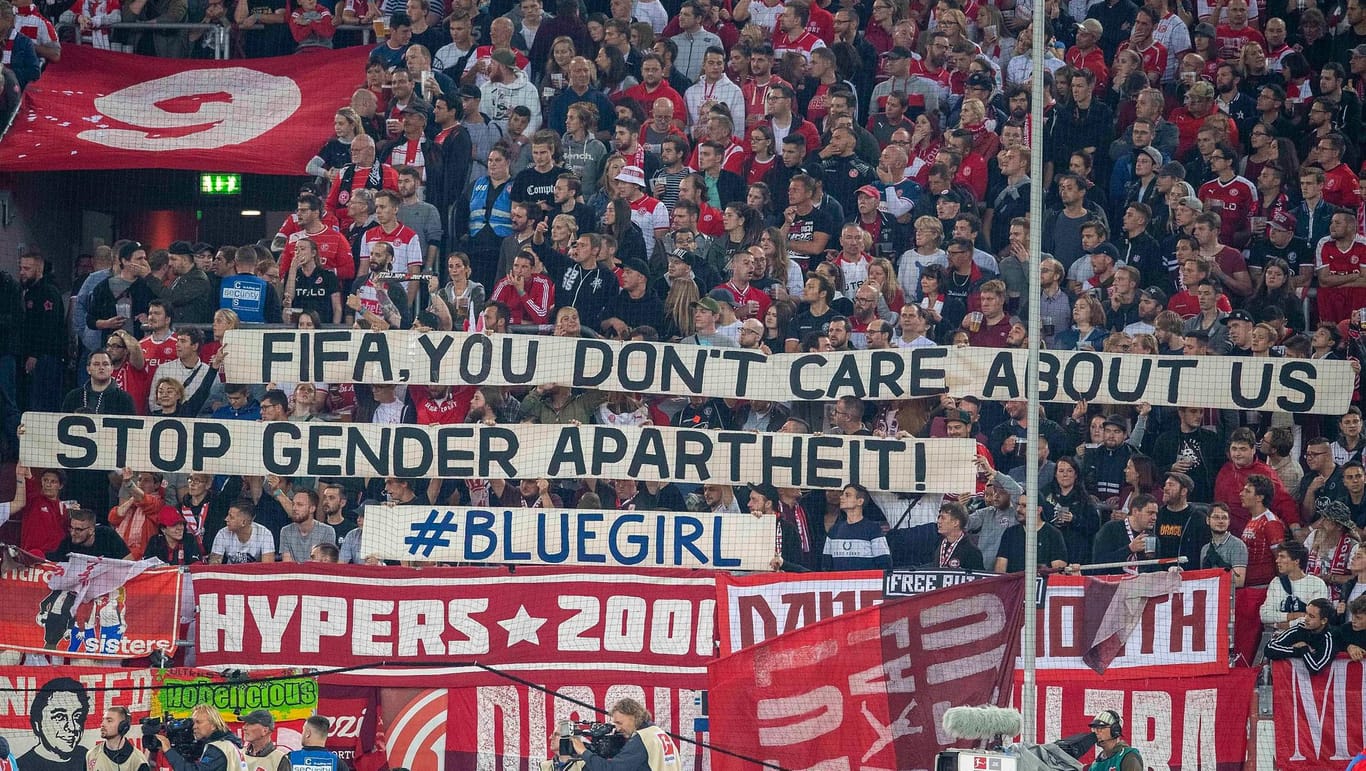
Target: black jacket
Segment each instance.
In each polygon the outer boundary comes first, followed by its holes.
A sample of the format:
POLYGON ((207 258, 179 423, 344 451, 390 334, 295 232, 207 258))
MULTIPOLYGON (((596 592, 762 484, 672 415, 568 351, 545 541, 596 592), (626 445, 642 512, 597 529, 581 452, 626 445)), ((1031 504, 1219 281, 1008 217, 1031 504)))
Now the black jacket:
MULTIPOLYGON (((98 329, 96 322, 117 316, 117 300, 111 289, 110 279, 107 279, 97 286, 91 296, 90 307, 87 317, 87 327, 93 330, 98 329)), ((146 313, 150 302, 158 297, 146 280, 140 279, 133 282, 126 291, 131 302, 131 318, 146 313)), ((140 325, 134 322, 135 329, 133 333, 135 337, 141 337, 140 325)), ((110 330, 99 330, 107 338, 110 330)))
POLYGON ((49 277, 45 276, 23 289, 24 316, 22 329, 24 354, 31 357, 42 356, 65 357, 67 345, 65 305, 60 291, 49 277))

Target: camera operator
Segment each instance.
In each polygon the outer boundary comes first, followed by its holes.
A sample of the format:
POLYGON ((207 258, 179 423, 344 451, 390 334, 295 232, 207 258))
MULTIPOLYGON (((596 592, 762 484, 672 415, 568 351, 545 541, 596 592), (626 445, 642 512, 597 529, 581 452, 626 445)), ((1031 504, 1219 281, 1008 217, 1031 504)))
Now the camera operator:
POLYGON ((174 771, 245 771, 247 764, 239 738, 229 731, 217 709, 207 704, 198 704, 192 710, 192 731, 197 743, 203 746, 202 756, 196 761, 189 761, 179 750, 172 748, 169 737, 160 733, 156 735, 160 748, 174 771))
POLYGON ((682 771, 681 759, 672 737, 652 724, 652 715, 638 702, 628 697, 617 702, 611 709, 610 719, 618 732, 628 739, 619 753, 610 759, 601 757, 586 748, 581 738, 577 736, 570 737, 576 753, 575 757, 583 761, 585 771, 682 771))
POLYGON ((150 765, 147 756, 125 739, 132 726, 130 713, 126 707, 114 706, 106 710, 99 730, 102 742, 88 757, 92 771, 149 771, 150 765))

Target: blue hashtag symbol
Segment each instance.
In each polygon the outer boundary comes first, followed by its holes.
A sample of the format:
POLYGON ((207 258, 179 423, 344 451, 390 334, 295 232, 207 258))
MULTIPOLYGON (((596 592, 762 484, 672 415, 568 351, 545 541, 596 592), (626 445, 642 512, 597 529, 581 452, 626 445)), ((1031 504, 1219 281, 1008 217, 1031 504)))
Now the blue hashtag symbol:
POLYGON ((436 547, 448 547, 452 546, 450 536, 455 534, 458 528, 455 519, 455 513, 448 510, 443 515, 433 508, 424 521, 411 523, 410 528, 413 534, 403 539, 411 555, 418 555, 421 550, 421 556, 429 558, 436 547))

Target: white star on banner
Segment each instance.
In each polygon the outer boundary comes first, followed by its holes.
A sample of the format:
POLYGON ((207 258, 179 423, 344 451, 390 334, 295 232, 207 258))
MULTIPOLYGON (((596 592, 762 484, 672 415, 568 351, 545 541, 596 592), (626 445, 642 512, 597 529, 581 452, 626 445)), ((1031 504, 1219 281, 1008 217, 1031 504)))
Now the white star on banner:
POLYGON ((517 614, 510 618, 496 623, 508 632, 507 647, 523 642, 529 642, 535 645, 540 646, 538 631, 548 619, 535 617, 528 613, 524 605, 519 607, 517 614))

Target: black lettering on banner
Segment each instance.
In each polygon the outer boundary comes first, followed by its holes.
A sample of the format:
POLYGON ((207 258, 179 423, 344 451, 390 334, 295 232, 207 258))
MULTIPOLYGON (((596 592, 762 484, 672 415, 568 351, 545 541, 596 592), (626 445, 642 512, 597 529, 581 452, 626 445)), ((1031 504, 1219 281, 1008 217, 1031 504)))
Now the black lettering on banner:
POLYGON ((1272 365, 1268 363, 1260 365, 1248 364, 1249 368, 1260 368, 1260 379, 1255 396, 1249 398, 1243 389, 1244 361, 1234 360, 1232 364, 1232 399, 1238 407, 1245 409, 1253 409, 1258 408, 1265 404, 1269 396, 1271 384, 1272 365))
POLYGON ((193 426, 193 436, 194 456, 196 460, 196 470, 204 468, 207 460, 226 457, 231 447, 231 439, 227 428, 221 424, 212 422, 196 422, 193 426), (208 441, 212 438, 216 441, 212 444, 208 441))
POLYGON ((339 425, 320 424, 311 430, 308 439, 308 463, 310 474, 321 476, 352 476, 342 465, 342 443, 337 441, 330 442, 326 440, 336 440, 343 437, 345 429, 339 425))
MULTIPOLYGON (((324 375, 327 365, 331 362, 346 363, 350 358, 350 344, 352 337, 350 330, 330 330, 310 333, 310 339, 312 343, 312 360, 314 376, 300 378, 301 381, 325 381, 329 378, 324 375), (340 343, 335 349, 330 349, 328 343, 340 343)), ((309 350, 308 345, 304 344, 300 347, 305 351, 309 350)), ((301 371, 306 371, 309 367, 301 367, 301 371)))
POLYGON ((757 436, 749 432, 720 432, 715 435, 715 440, 726 446, 730 455, 729 472, 729 479, 743 481, 753 481, 754 475, 741 468, 741 455, 743 451, 743 446, 756 444, 757 436))
POLYGON ((818 354, 809 354, 795 358, 788 371, 789 383, 789 390, 799 399, 815 400, 823 397, 823 390, 805 388, 802 383, 802 376, 803 370, 810 366, 821 367, 827 362, 826 357, 818 354))
POLYGON ((600 385, 612 374, 612 350, 604 341, 590 339, 577 339, 575 343, 573 363, 574 371, 573 387, 590 388, 600 385))
MULTIPOLYGON (((176 420, 156 420, 151 426, 149 446, 150 460, 154 469, 164 472, 178 471, 184 468, 188 441, 187 432, 183 424, 176 420), (173 443, 171 456, 163 455, 163 443, 168 432, 173 435, 170 438, 173 443)), ((193 470, 198 471, 201 467, 197 458, 193 470)))
POLYGON ((937 395, 947 392, 947 371, 941 366, 932 366, 929 362, 942 362, 949 356, 950 348, 937 346, 928 346, 911 349, 909 355, 911 360, 909 386, 906 390, 906 397, 915 398, 937 395))
POLYGON ((512 479, 521 477, 513 461, 520 448, 520 442, 514 430, 506 427, 492 426, 482 428, 479 434, 480 442, 478 457, 480 465, 479 476, 484 477, 492 476, 491 469, 495 464, 501 469, 504 477, 512 479))
POLYGON ((362 336, 360 345, 356 355, 353 382, 393 382, 393 371, 388 341, 384 333, 376 332, 366 332, 362 336), (378 378, 366 378, 365 373, 366 367, 371 363, 380 365, 380 373, 378 378))
POLYGON ((1047 352, 1040 352, 1038 364, 1039 389, 1041 401, 1052 401, 1058 393, 1057 375, 1059 367, 1059 361, 1057 355, 1047 352))
POLYGON ((608 465, 619 462, 625 458, 628 445, 625 435, 618 429, 610 426, 601 426, 594 431, 593 448, 591 456, 591 476, 601 476, 604 468, 608 465))
POLYGON ((459 374, 462 381, 467 384, 476 385, 482 384, 487 378, 492 365, 492 342, 487 336, 471 336, 466 338, 460 352, 459 364, 459 374))
POLYGON ((455 340, 453 336, 441 335, 434 343, 433 338, 438 336, 423 334, 418 337, 418 342, 427 356, 429 363, 429 379, 433 382, 438 382, 440 378, 441 363, 447 353, 454 344, 455 340))
POLYGON ((982 389, 983 397, 989 400, 1015 399, 1020 397, 1019 387, 1020 379, 1015 372, 1013 355, 1008 351, 1001 351, 993 356, 982 389), (1004 397, 995 393, 997 388, 1004 388, 1006 392, 1004 397))
POLYGON ((886 351, 874 350, 871 355, 870 368, 871 372, 867 388, 869 394, 876 398, 885 394, 889 394, 898 397, 904 396, 904 391, 900 385, 905 369, 905 361, 897 351, 886 351))
POLYGON ((419 478, 431 476, 434 452, 429 435, 423 426, 409 425, 397 425, 392 427, 394 435, 392 459, 393 475, 398 477, 419 478), (408 449, 415 449, 418 453, 416 461, 408 461, 408 449))
POLYGON ((801 472, 804 443, 802 435, 791 435, 790 455, 779 455, 776 450, 777 441, 774 435, 764 434, 761 439, 762 456, 765 460, 762 481, 781 487, 802 487, 801 472), (780 467, 788 470, 785 482, 777 482, 777 471, 780 467))
POLYGON ((1183 357, 1160 357, 1156 365, 1161 369, 1168 369, 1170 373, 1167 395, 1167 401, 1171 403, 1178 403, 1180 394, 1181 379, 1186 369, 1193 369, 1198 367, 1198 362, 1193 358, 1187 359, 1183 357))
POLYGON ((664 447, 663 439, 659 431, 653 427, 643 427, 637 448, 632 456, 627 475, 631 478, 640 478, 642 467, 649 466, 654 468, 656 474, 660 476, 667 476, 670 470, 667 454, 664 447))
POLYGON ((745 398, 748 392, 748 382, 751 364, 757 364, 762 365, 768 358, 761 352, 744 349, 724 349, 721 356, 725 360, 734 361, 738 364, 734 393, 737 398, 745 398))
POLYGON ((665 351, 663 359, 663 388, 671 388, 675 377, 692 393, 701 393, 704 378, 703 374, 708 352, 706 348, 696 347, 693 351, 693 360, 690 368, 683 356, 684 346, 669 346, 665 351))
POLYGON ((1289 361, 1284 363, 1280 371, 1279 383, 1283 387, 1301 395, 1301 399, 1293 400, 1285 396, 1278 397, 1277 406, 1280 410, 1298 412, 1313 412, 1315 404, 1315 390, 1313 382, 1318 372, 1311 363, 1300 361, 1289 361))
POLYGON ((128 449, 130 445, 128 434, 132 430, 141 430, 145 427, 144 418, 134 417, 124 417, 102 416, 104 428, 114 428, 116 436, 115 447, 116 448, 115 467, 121 469, 128 466, 128 449))
POLYGON ((291 446, 289 442, 297 442, 302 436, 301 424, 297 424, 287 421, 272 421, 265 424, 262 435, 262 446, 261 461, 267 473, 279 476, 293 476, 297 474, 300 467, 302 453, 297 446, 291 446), (277 441, 282 445, 277 448, 277 441))
POLYGON ((865 388, 857 359, 851 356, 838 358, 834 375, 830 379, 824 394, 828 399, 838 392, 843 392, 862 399, 868 395, 865 388))
POLYGON ((1099 392, 1104 375, 1104 363, 1097 354, 1090 352, 1077 352, 1072 355, 1064 367, 1062 385, 1064 391, 1071 399, 1079 401, 1092 401, 1099 392), (1078 385, 1079 371, 1084 365, 1089 368, 1089 383, 1083 388, 1078 385))
POLYGON ((438 429, 436 439, 437 474, 443 478, 456 478, 472 476, 474 472, 473 463, 475 454, 472 449, 461 449, 457 442, 472 439, 474 432, 473 427, 456 425, 438 429))
MULTIPOLYGON (((261 371, 267 373, 271 371, 273 365, 277 363, 288 363, 296 359, 295 352, 300 347, 299 343, 300 337, 297 332, 277 332, 267 331, 263 333, 261 347, 261 371), (287 344, 288 350, 283 350, 287 346, 281 345, 282 350, 277 350, 277 344, 287 344)), ((297 380, 302 381, 322 380, 322 377, 315 377, 309 371, 300 356, 297 380)))
POLYGON ((502 347, 502 367, 503 379, 509 384, 518 385, 531 383, 535 374, 535 364, 538 354, 540 342, 533 337, 520 340, 526 344, 523 369, 519 372, 513 367, 518 357, 516 346, 510 342, 513 338, 505 338, 502 347))
MULTIPOLYGON (((914 446, 914 466, 916 486, 917 491, 926 489, 927 483, 926 473, 927 469, 926 445, 922 442, 916 442, 914 446)), ((880 480, 890 481, 890 452, 882 452, 879 459, 880 480)), ((881 486, 886 487, 886 481, 881 486)))
POLYGON ((558 436, 548 465, 547 476, 552 478, 559 477, 561 466, 567 464, 573 468, 573 475, 581 477, 586 475, 585 459, 579 431, 577 426, 567 425, 562 427, 558 436))
POLYGON ((83 469, 93 465, 98 453, 98 447, 92 436, 96 432, 95 420, 84 415, 68 415, 59 419, 57 427, 57 439, 64 448, 72 448, 80 451, 78 455, 62 450, 58 452, 57 457, 63 468, 74 469, 83 469))
POLYGON ((712 453, 713 445, 709 432, 698 430, 680 430, 675 435, 675 477, 680 478, 688 478, 686 470, 689 466, 695 470, 697 479, 704 482, 712 478, 708 466, 712 453), (695 452, 694 447, 698 448, 695 452))
MULTIPOLYGON (((838 471, 842 465, 839 459, 821 457, 821 450, 840 447, 843 443, 841 437, 816 435, 807 439, 806 466, 806 483, 802 486, 831 488, 838 485, 841 480, 837 477, 822 476, 820 472, 824 470, 838 471)), ((851 443, 859 440, 851 438, 851 443)))
POLYGON ((1113 357, 1110 361, 1108 384, 1111 398, 1119 403, 1143 401, 1148 384, 1152 369, 1152 358, 1141 358, 1139 373, 1133 390, 1124 390, 1120 384, 1120 379, 1124 369, 1124 359, 1120 357, 1113 357))
POLYGON ((657 348, 649 343, 639 342, 629 342, 621 347, 618 357, 618 380, 627 390, 648 391, 655 389, 654 381, 657 359, 657 348), (632 358, 641 359, 640 376, 633 375, 632 358))
POLYGON ((351 454, 347 459, 347 463, 350 468, 356 468, 358 461, 356 454, 362 456, 365 463, 376 471, 378 476, 389 476, 389 450, 393 434, 385 429, 379 433, 379 444, 377 448, 371 446, 362 432, 354 428, 350 430, 346 445, 351 454))

